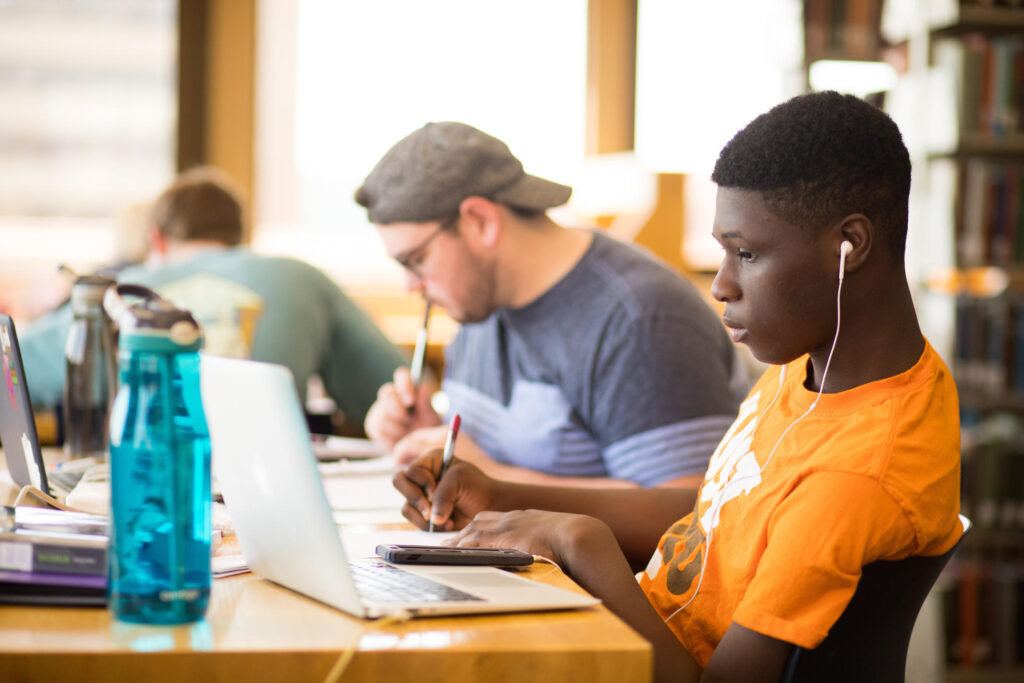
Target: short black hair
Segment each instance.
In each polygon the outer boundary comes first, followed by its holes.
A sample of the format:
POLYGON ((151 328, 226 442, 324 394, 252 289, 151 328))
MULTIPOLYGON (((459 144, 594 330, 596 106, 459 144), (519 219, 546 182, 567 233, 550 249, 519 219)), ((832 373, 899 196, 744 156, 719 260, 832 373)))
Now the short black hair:
POLYGON ((723 149, 713 171, 712 180, 721 187, 759 191, 771 211, 799 226, 815 229, 822 229, 850 214, 862 213, 885 235, 892 258, 902 263, 906 243, 911 167, 909 155, 898 128, 891 118, 876 107, 856 97, 829 91, 797 96, 759 116, 738 133, 723 149))

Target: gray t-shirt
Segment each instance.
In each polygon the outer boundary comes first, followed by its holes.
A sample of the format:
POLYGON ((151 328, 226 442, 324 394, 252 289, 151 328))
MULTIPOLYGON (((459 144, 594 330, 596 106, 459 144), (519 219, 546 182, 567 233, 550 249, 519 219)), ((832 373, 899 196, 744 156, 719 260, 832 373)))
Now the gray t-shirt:
POLYGON ((734 419, 741 398, 749 387, 747 378, 722 325, 692 284, 641 250, 595 231, 593 243, 578 264, 550 290, 524 308, 500 310, 481 323, 464 325, 448 349, 444 389, 450 400, 450 414, 460 413, 464 431, 497 461, 557 475, 622 478, 648 486, 681 476, 703 473, 714 449, 734 419))

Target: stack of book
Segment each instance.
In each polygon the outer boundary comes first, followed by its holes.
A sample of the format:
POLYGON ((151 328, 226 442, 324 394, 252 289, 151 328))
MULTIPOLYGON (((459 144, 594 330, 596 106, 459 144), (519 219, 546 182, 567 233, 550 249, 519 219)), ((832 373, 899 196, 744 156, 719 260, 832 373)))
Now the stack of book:
POLYGON ((106 602, 108 541, 105 516, 33 507, 4 507, 0 513, 0 603, 71 605, 102 605, 106 602))

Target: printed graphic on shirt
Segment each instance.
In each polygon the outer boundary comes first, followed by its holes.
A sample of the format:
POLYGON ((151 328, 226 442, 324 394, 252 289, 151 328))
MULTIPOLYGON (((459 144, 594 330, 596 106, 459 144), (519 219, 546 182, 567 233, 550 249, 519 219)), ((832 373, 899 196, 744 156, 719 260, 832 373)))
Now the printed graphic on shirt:
POLYGON ((257 324, 265 309, 264 299, 254 291, 227 279, 206 274, 198 274, 157 288, 160 294, 177 305, 192 312, 203 327, 205 351, 213 355, 237 358, 251 358, 253 340, 257 324))
POLYGON ((710 460, 705 480, 700 489, 693 514, 671 527, 664 536, 661 547, 656 550, 646 570, 647 579, 654 580, 662 564, 671 563, 666 572, 666 587, 673 595, 682 596, 696 587, 703 564, 709 535, 713 538, 713 531, 718 525, 722 506, 742 493, 748 494, 761 483, 760 465, 750 446, 760 418, 756 413, 760 392, 756 392, 741 404, 737 417, 710 460), (680 543, 684 544, 681 551, 677 550, 680 543))
POLYGON ((510 399, 507 406, 461 381, 445 378, 443 387, 450 401, 450 414, 460 413, 465 425, 464 429, 482 449, 497 461, 566 476, 607 476, 599 445, 593 435, 572 419, 573 408, 560 387, 548 383, 517 380, 513 385, 510 399))

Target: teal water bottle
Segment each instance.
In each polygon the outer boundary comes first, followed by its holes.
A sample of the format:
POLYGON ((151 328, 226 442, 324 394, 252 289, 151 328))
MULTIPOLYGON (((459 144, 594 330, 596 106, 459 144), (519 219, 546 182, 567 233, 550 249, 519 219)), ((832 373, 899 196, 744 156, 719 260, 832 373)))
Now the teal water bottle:
POLYGON ((178 624, 202 619, 208 606, 211 581, 211 501, 209 434, 200 396, 199 355, 202 339, 200 327, 192 315, 141 286, 121 284, 108 290, 103 305, 120 329, 118 360, 120 387, 111 410, 110 431, 111 508, 109 565, 109 604, 114 616, 122 621, 153 624, 178 624))

